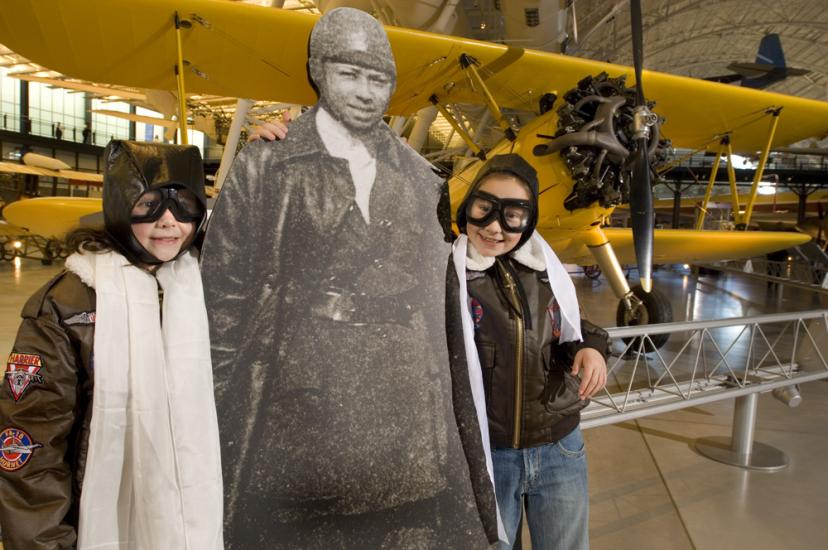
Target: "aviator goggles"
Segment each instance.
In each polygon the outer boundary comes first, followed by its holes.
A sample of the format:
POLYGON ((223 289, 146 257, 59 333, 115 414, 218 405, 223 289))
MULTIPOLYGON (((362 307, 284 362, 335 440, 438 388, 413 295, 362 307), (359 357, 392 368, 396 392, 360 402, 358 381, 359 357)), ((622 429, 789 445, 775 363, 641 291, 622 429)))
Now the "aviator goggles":
POLYGON ((528 227, 532 212, 532 202, 528 200, 499 198, 483 191, 476 191, 471 196, 465 210, 467 221, 477 226, 484 227, 490 224, 493 220, 497 219, 503 231, 514 233, 523 233, 528 227))
POLYGON ((168 208, 177 221, 183 223, 199 223, 203 217, 204 209, 197 196, 192 192, 184 188, 165 187, 144 192, 136 202, 131 211, 131 223, 142 223, 153 222, 159 219, 168 208))

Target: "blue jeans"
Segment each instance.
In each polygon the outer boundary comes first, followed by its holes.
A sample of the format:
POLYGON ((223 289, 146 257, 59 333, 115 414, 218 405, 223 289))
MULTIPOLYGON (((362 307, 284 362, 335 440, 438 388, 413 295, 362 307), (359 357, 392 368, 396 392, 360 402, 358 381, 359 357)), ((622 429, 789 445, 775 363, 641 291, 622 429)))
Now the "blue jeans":
POLYGON ((580 427, 556 443, 523 449, 493 449, 492 454, 496 495, 506 533, 512 546, 517 538, 521 515, 521 501, 525 495, 527 519, 533 550, 585 550, 589 548, 588 533, 588 473, 583 439, 580 427))

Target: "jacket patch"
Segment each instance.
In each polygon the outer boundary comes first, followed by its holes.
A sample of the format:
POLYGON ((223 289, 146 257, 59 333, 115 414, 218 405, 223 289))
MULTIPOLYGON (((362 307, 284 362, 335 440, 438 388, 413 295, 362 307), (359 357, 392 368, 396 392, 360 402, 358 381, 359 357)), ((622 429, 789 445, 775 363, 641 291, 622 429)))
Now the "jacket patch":
POLYGON ((552 335, 556 340, 560 338, 562 322, 560 309, 557 300, 553 299, 551 305, 546 309, 550 318, 551 328, 552 335))
POLYGON ((82 312, 72 316, 64 320, 64 324, 68 326, 75 325, 86 325, 95 324, 96 316, 95 310, 90 312, 82 312))
POLYGON ((9 427, 0 432, 0 469, 7 471, 14 471, 23 467, 31 458, 35 449, 43 446, 38 443, 34 443, 28 433, 20 429, 9 427))
POLYGON ((470 309, 471 315, 474 325, 475 330, 478 330, 480 327, 480 323, 484 315, 484 311, 481 303, 476 299, 472 297, 470 300, 470 309))
POLYGON ((15 402, 19 401, 23 394, 31 384, 43 384, 44 380, 42 374, 39 373, 42 367, 42 361, 41 356, 36 354, 12 353, 9 357, 5 373, 11 392, 15 402))

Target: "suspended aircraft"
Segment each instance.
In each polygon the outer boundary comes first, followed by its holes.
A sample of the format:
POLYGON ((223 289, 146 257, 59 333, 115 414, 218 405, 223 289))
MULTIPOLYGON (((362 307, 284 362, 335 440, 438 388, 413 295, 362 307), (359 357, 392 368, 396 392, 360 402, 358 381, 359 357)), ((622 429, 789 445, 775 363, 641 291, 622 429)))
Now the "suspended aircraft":
POLYGON ((735 73, 705 78, 707 80, 725 83, 740 82, 741 86, 759 89, 763 89, 773 84, 792 76, 803 76, 811 73, 806 69, 787 67, 780 38, 777 33, 768 33, 761 39, 756 58, 754 63, 740 62, 732 62, 727 68, 735 73))
POLYGON ((70 184, 91 185, 101 186, 102 182, 102 174, 74 170, 67 164, 60 160, 40 154, 30 152, 23 155, 23 164, 4 161, 0 162, 0 172, 10 174, 18 174, 30 176, 38 176, 58 178, 68 180, 70 184))
MULTIPOLYGON (((390 115, 412 115, 425 106, 437 105, 479 159, 508 150, 523 155, 539 172, 541 184, 539 230, 565 262, 600 265, 619 301, 619 325, 669 321, 669 304, 659 292, 651 292, 651 263, 695 262, 757 255, 802 243, 808 238, 792 234, 652 229, 651 159, 667 137, 677 147, 699 150, 717 146, 745 154, 763 153, 753 188, 757 188, 769 149, 828 133, 828 103, 643 70, 640 13, 633 16, 635 68, 508 46, 387 26, 397 65, 397 87, 388 109, 390 115), (489 150, 482 150, 450 110, 456 104, 485 104, 503 131, 504 140, 489 150), (603 227, 616 205, 630 202, 634 229, 603 227), (638 261, 641 284, 631 289, 619 264, 638 261), (520 129, 513 126, 509 112, 532 112, 539 115, 520 129)), ((19 0, 0 14, 0 41, 33 61, 76 78, 146 88, 185 91, 307 105, 317 100, 306 73, 308 36, 317 16, 241 3, 206 0, 19 0)), ((475 160, 450 180, 451 199, 455 207, 481 163, 475 160)))

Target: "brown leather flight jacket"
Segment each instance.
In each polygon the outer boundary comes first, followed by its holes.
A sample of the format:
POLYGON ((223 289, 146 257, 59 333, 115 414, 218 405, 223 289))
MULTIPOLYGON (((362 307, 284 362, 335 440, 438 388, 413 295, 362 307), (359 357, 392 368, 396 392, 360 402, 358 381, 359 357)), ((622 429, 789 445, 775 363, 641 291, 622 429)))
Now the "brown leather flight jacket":
POLYGON ((63 272, 46 284, 28 300, 22 311, 22 322, 7 365, 0 395, 0 437, 17 434, 16 442, 20 445, 20 431, 25 432, 30 443, 27 452, 0 454, 0 524, 5 550, 32 550, 73 548, 75 544, 81 486, 87 453, 88 436, 92 410, 92 368, 96 294, 72 272, 63 272))
POLYGON ((588 404, 588 400, 581 401, 578 396, 579 379, 569 373, 577 350, 586 347, 594 348, 606 357, 609 344, 607 332, 583 319, 581 323, 583 342, 558 343, 560 314, 555 312, 555 302, 545 271, 536 271, 502 255, 492 267, 484 271, 467 270, 467 282, 475 328, 475 340, 482 366, 491 444, 497 448, 525 448, 556 442, 571 432, 580 422, 580 410, 588 404), (528 306, 529 319, 520 314, 528 306), (526 300, 521 299, 521 287, 526 300))

